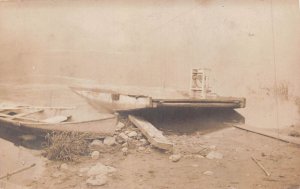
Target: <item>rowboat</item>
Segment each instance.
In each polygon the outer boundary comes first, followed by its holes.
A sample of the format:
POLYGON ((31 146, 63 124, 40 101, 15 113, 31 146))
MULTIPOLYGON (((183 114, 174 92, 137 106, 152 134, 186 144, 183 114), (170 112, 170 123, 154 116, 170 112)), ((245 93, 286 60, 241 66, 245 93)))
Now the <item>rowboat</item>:
POLYGON ((114 131, 117 120, 116 116, 112 114, 100 113, 96 113, 90 114, 86 112, 82 111, 78 108, 72 107, 43 107, 23 106, 19 105, 11 106, 5 106, 1 105, 0 108, 0 122, 1 126, 12 128, 19 130, 23 132, 28 132, 32 133, 35 132, 43 134, 48 133, 54 131, 67 131, 89 133, 97 134, 99 136, 103 136, 112 135, 114 131))

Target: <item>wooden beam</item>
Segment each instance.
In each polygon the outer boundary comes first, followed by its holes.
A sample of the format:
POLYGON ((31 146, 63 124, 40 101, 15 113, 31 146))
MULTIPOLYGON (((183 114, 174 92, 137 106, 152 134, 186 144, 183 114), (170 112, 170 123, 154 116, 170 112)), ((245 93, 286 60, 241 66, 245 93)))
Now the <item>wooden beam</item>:
POLYGON ((249 126, 243 125, 232 125, 235 127, 239 129, 240 129, 254 133, 264 136, 279 140, 285 142, 294 144, 299 145, 300 145, 300 139, 297 139, 293 137, 283 135, 273 132, 267 131, 262 129, 249 126))
POLYGON ((31 118, 21 117, 17 117, 1 113, 0 112, 0 117, 2 117, 12 119, 18 119, 27 121, 40 122, 44 122, 42 121, 37 119, 31 118))
POLYGON ((173 145, 167 138, 163 136, 162 132, 160 131, 156 128, 149 122, 145 120, 142 118, 129 115, 129 119, 146 137, 151 144, 156 147, 164 150, 168 150, 172 151, 173 149, 173 145))
POLYGON ((45 110, 41 109, 38 109, 40 110, 29 111, 31 112, 26 112, 14 115, 13 114, 13 118, 10 119, 14 119, 22 117, 36 113, 42 112, 45 110))

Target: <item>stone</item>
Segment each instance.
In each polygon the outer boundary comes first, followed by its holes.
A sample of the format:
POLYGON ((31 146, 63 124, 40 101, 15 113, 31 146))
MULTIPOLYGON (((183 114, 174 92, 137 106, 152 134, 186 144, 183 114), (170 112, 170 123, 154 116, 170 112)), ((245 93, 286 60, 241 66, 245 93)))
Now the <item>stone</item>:
POLYGON ((118 122, 117 126, 116 127, 116 131, 121 131, 125 126, 125 124, 121 122, 118 122))
POLYGON ((123 154, 123 155, 127 155, 128 153, 128 148, 127 147, 123 147, 121 150, 123 154))
POLYGON ((194 157, 198 159, 202 159, 205 158, 201 155, 195 155, 194 157))
POLYGON ((87 173, 87 176, 92 177, 90 176, 102 175, 106 175, 110 173, 113 173, 117 170, 114 167, 106 166, 101 163, 97 163, 97 164, 89 169, 87 173))
POLYGON ((145 149, 145 147, 140 147, 142 146, 138 147, 138 151, 144 151, 145 149))
POLYGON ((120 138, 126 142, 127 140, 128 142, 129 137, 124 133, 120 133, 119 136, 120 138))
POLYGON ((140 141, 142 145, 148 145, 150 143, 145 139, 143 138, 138 141, 140 141))
POLYGON ((223 159, 223 154, 222 154, 218 152, 213 151, 209 152, 206 156, 207 159, 223 159))
POLYGON ((91 144, 89 145, 92 147, 102 147, 103 145, 102 141, 100 140, 93 140, 91 144))
POLYGON ((131 138, 137 137, 137 135, 138 135, 136 131, 132 131, 126 135, 131 138))
POLYGON ((86 180, 86 184, 92 186, 101 186, 105 185, 108 181, 107 176, 105 175, 96 175, 98 176, 93 176, 89 178, 86 180))
POLYGON ((68 170, 68 165, 65 163, 64 163, 60 165, 60 169, 63 170, 68 170))
POLYGON ((116 141, 114 137, 107 137, 103 140, 105 141, 103 142, 105 145, 112 146, 116 144, 116 141))
POLYGON ((100 155, 99 151, 94 151, 91 153, 91 157, 94 161, 95 160, 99 159, 100 155))
POLYGON ((214 174, 212 171, 207 171, 203 172, 204 175, 211 176, 214 174))
POLYGON ((123 142, 122 147, 128 147, 128 143, 124 143, 123 142))
POLYGON ((181 154, 174 154, 169 157, 169 159, 173 162, 178 162, 181 158, 182 157, 181 154))

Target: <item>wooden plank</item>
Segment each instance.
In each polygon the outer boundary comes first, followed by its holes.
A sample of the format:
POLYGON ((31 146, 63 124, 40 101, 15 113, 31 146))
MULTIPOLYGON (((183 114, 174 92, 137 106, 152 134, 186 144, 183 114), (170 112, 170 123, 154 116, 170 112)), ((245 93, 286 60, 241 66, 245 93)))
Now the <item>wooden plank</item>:
POLYGON ((300 145, 300 139, 297 139, 293 137, 283 135, 273 132, 267 131, 262 129, 249 126, 243 125, 233 125, 234 127, 251 132, 275 139, 285 142, 294 144, 299 145, 300 145))
POLYGON ((40 107, 36 106, 38 107, 32 106, 18 106, 14 107, 0 107, 0 111, 15 110, 33 109, 48 109, 53 110, 51 109, 56 110, 71 110, 76 108, 74 107, 53 107, 43 106, 45 107, 41 106, 40 107))
POLYGON ((36 113, 42 112, 45 110, 41 109, 40 110, 36 110, 28 112, 21 113, 19 114, 13 115, 13 118, 10 119, 14 119, 22 117, 36 113))
POLYGON ((219 97, 220 98, 216 97, 218 98, 213 98, 197 99, 193 98, 179 99, 158 99, 152 98, 153 102, 170 103, 237 103, 244 102, 245 100, 245 98, 241 98, 219 97))
POLYGON ((56 116, 48 118, 43 120, 43 122, 48 123, 54 124, 56 123, 60 123, 66 121, 70 118, 71 118, 71 115, 66 116, 60 115, 58 116, 56 116))
POLYGON ((43 121, 36 119, 32 118, 20 117, 11 116, 6 114, 0 113, 0 117, 2 117, 12 119, 16 119, 28 121, 37 122, 43 122, 43 121))
POLYGON ((261 163, 257 161, 257 159, 252 156, 253 157, 251 157, 254 162, 263 170, 266 175, 266 176, 270 176, 270 174, 261 163))
POLYGON ((29 166, 16 170, 11 173, 7 173, 6 175, 0 177, 0 179, 2 179, 7 178, 16 174, 22 172, 31 168, 35 166, 37 164, 34 163, 29 166))
POLYGON ((163 103, 153 104, 157 107, 182 107, 199 108, 236 108, 241 107, 239 103, 206 103, 202 102, 204 103, 163 103))
POLYGON ((173 145, 168 139, 163 136, 162 132, 157 129, 149 122, 139 117, 134 117, 136 116, 129 115, 129 120, 146 136, 148 140, 152 145, 156 147, 164 150, 168 150, 172 151, 173 149, 173 145))

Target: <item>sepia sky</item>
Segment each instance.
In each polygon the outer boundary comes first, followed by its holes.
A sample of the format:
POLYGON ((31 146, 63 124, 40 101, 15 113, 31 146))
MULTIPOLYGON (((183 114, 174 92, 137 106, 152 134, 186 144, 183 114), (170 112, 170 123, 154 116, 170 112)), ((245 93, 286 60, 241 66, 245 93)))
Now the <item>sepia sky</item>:
POLYGON ((106 84, 185 88, 189 87, 189 77, 191 68, 210 68, 212 72, 212 81, 217 92, 228 95, 245 94, 250 89, 258 89, 273 86, 277 77, 277 83, 285 82, 289 83, 290 91, 299 94, 300 71, 300 12, 297 0, 286 1, 276 0, 259 0, 247 1, 225 0, 165 1, 87 1, 6 1, 0 2, 0 73, 2 78, 15 76, 24 77, 34 74, 43 74, 75 77, 91 79, 106 84))

